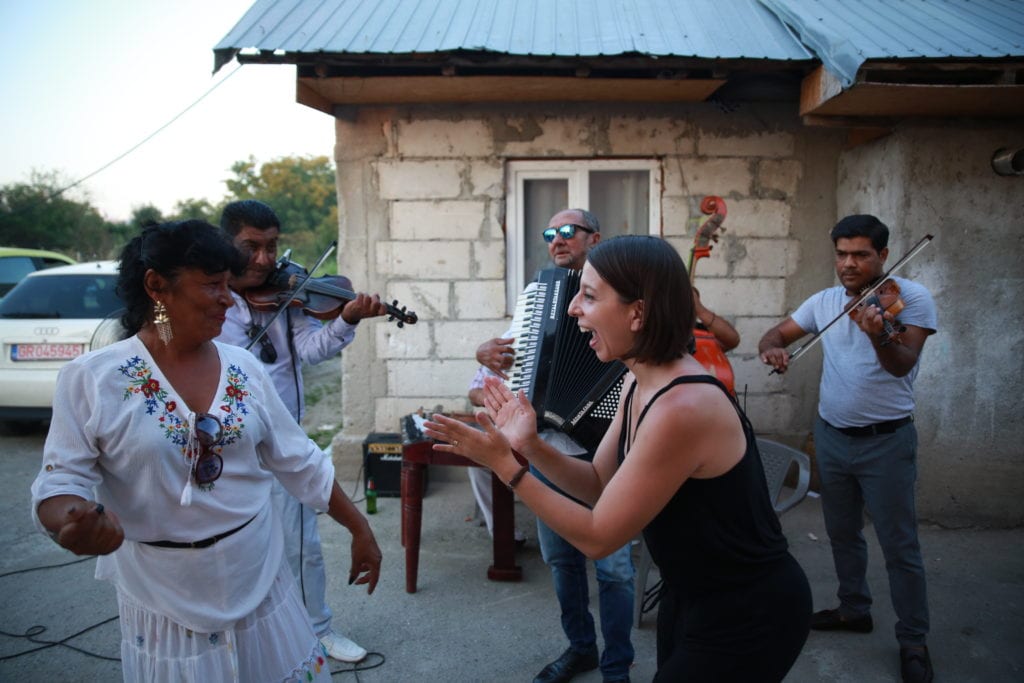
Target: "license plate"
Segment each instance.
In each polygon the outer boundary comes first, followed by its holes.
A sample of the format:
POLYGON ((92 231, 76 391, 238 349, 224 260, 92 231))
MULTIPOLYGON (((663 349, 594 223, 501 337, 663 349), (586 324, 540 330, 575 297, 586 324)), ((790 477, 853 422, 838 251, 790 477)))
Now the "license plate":
POLYGON ((84 344, 69 344, 43 343, 41 344, 16 344, 12 346, 11 357, 13 361, 58 360, 68 360, 76 358, 84 352, 84 344))

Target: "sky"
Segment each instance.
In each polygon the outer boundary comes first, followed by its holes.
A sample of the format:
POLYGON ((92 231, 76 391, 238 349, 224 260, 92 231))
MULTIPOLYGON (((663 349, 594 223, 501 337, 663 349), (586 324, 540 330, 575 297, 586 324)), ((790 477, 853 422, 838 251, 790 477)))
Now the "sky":
POLYGON ((151 204, 169 213, 178 200, 193 198, 219 201, 227 191, 224 180, 231 178, 230 165, 253 155, 259 163, 291 155, 332 155, 334 143, 333 118, 295 101, 295 66, 229 63, 213 76, 213 48, 235 25, 255 0, 0 0, 0 44, 9 56, 0 61, 0 185, 30 181, 32 171, 58 171, 67 185, 91 174, 151 135, 217 85, 216 89, 161 133, 69 193, 71 199, 87 199, 109 220, 128 220, 133 207, 151 204))

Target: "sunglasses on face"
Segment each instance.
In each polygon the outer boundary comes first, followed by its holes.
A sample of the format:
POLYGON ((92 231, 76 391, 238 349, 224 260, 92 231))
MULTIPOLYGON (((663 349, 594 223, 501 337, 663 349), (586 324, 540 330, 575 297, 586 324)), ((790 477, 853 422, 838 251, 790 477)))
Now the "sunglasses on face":
POLYGON ((566 224, 556 228, 550 227, 544 230, 542 234, 545 242, 549 243, 553 242, 556 236, 561 236, 565 241, 573 238, 577 230, 581 230, 587 233, 592 233, 595 231, 587 227, 576 224, 566 224))
MULTIPOLYGON (((260 348, 259 357, 262 362, 269 364, 276 362, 278 355, 276 349, 269 337, 269 334, 264 334, 259 340, 260 348)), ((248 335, 250 339, 254 338, 260 333, 262 328, 255 326, 249 330, 248 335)))
POLYGON ((200 445, 200 455, 195 467, 194 478, 197 485, 209 484, 218 479, 222 472, 223 462, 222 457, 211 450, 222 438, 223 430, 220 422, 216 417, 207 413, 196 416, 195 427, 196 440, 200 445))

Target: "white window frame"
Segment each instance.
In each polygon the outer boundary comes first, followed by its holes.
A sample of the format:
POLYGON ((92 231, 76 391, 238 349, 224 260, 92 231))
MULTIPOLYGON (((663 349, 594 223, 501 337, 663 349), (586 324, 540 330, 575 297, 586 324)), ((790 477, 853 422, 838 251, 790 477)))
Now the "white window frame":
POLYGON ((529 180, 548 179, 564 179, 568 181, 568 206, 589 209, 589 172, 607 170, 630 171, 650 171, 648 224, 650 234, 660 236, 662 232, 661 211, 661 200, 663 185, 662 160, 658 158, 612 159, 507 160, 506 182, 506 307, 510 314, 514 311, 515 300, 526 284, 522 269, 525 262, 525 241, 527 230, 525 224, 525 200, 524 183, 529 180))

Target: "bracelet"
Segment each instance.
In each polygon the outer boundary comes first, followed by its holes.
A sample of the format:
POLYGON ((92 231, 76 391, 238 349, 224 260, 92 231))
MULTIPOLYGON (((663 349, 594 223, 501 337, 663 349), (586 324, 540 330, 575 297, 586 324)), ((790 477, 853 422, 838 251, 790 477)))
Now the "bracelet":
POLYGON ((529 470, 529 465, 522 465, 519 471, 511 478, 507 484, 507 486, 510 491, 514 491, 515 487, 519 484, 522 479, 529 470))

